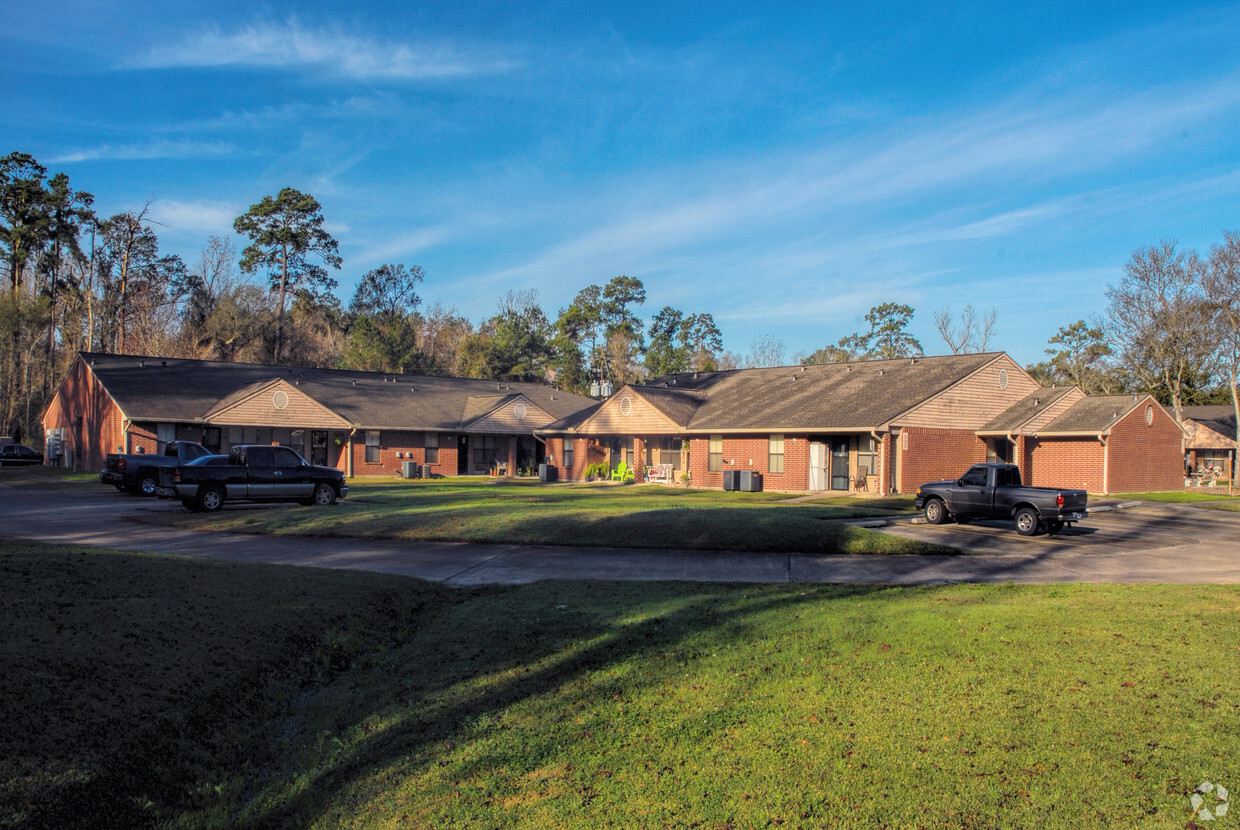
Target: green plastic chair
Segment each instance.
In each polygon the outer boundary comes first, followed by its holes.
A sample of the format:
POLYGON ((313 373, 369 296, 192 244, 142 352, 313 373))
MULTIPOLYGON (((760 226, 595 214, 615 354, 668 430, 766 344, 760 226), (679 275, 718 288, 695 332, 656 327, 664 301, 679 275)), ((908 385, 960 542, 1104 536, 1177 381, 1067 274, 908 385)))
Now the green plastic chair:
POLYGON ((623 461, 618 464, 616 469, 612 471, 611 480, 616 481, 624 481, 633 480, 634 474, 632 470, 628 468, 627 463, 623 461))

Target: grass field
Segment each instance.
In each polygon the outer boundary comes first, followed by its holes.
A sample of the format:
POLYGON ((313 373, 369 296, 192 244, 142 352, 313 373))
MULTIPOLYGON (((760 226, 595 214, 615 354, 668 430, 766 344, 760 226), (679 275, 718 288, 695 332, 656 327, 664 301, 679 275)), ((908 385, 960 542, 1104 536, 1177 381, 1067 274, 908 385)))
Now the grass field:
POLYGON ((511 588, 461 591, 387 575, 235 564, 10 544, 0 549, 1 634, 0 825, 23 827, 499 827, 510 828, 755 827, 1185 827, 1193 788, 1205 780, 1240 788, 1240 590, 1235 587, 1071 586, 832 587, 550 582, 511 588))
POLYGON ((902 539, 836 523, 835 519, 884 516, 911 511, 911 497, 834 500, 819 504, 780 504, 793 498, 787 494, 743 493, 654 486, 566 485, 544 486, 534 482, 479 483, 450 481, 352 484, 348 500, 329 510, 290 506, 256 510, 230 510, 208 515, 172 510, 149 518, 187 528, 259 533, 439 541, 713 550, 786 551, 821 553, 959 553, 953 549, 902 539))

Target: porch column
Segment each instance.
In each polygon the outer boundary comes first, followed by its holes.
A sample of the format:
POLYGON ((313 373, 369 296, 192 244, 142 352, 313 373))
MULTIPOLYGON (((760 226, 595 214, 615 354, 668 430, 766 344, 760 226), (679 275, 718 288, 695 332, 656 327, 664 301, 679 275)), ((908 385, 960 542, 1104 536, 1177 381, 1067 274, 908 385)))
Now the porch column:
POLYGON ((510 436, 508 440, 507 466, 506 477, 512 478, 516 476, 517 453, 517 443, 519 440, 519 436, 510 436))

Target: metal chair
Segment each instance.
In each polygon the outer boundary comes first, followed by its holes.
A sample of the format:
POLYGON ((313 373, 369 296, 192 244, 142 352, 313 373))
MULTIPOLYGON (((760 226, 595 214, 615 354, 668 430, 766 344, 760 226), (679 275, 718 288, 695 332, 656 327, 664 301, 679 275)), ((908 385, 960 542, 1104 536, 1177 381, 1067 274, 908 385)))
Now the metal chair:
POLYGON ((858 467, 852 483, 855 491, 863 491, 868 492, 868 469, 865 467, 858 467))

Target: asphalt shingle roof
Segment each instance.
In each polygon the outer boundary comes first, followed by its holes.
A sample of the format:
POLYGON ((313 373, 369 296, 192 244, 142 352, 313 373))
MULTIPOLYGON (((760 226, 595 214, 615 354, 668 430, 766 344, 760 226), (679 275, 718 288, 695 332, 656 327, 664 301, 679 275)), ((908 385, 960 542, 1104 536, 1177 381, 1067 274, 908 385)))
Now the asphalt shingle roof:
POLYGON ((1056 388, 1041 388, 1020 401, 978 430, 979 433, 996 432, 1012 432, 1031 420, 1039 413, 1072 391, 1076 387, 1058 387, 1056 388))
POLYGON ((137 420, 166 421, 195 421, 226 398, 238 399, 263 383, 280 377, 356 426, 376 429, 457 430, 470 421, 493 410, 518 393, 554 418, 563 418, 597 403, 591 399, 536 384, 460 378, 452 378, 164 358, 82 353, 82 358, 129 418, 137 420))
MULTIPOLYGON (((833 364, 748 369, 668 375, 631 387, 675 422, 692 431, 793 430, 872 428, 889 422, 1002 356, 1000 352, 833 364)), ((579 415, 547 426, 546 432, 576 429, 586 419, 579 415)))
POLYGON ((1066 412, 1039 430, 1040 434, 1062 433, 1077 434, 1088 434, 1105 432, 1137 406, 1146 396, 1120 395, 1087 397, 1074 405, 1066 412))

